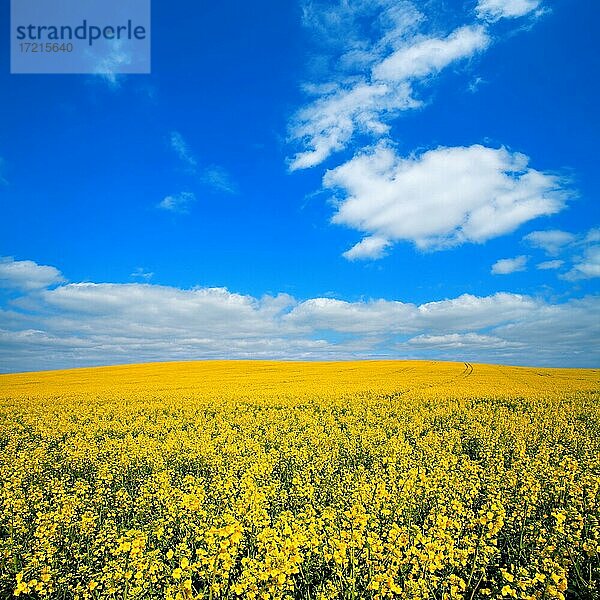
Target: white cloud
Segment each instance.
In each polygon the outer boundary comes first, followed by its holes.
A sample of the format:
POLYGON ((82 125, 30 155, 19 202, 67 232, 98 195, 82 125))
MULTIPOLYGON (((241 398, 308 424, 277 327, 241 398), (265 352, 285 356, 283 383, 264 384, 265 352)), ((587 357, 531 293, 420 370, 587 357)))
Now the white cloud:
POLYGON ((197 162, 190 149, 180 132, 172 131, 170 135, 170 145, 179 158, 187 167, 193 171, 197 167, 197 162))
POLYGON ((534 231, 522 238, 532 246, 540 249, 550 256, 559 256, 563 258, 541 262, 536 268, 546 270, 559 269, 569 261, 570 269, 559 277, 568 281, 577 281, 595 278, 600 276, 600 228, 593 228, 588 231, 577 234, 559 230, 534 231))
POLYGON ((408 341, 409 344, 423 348, 431 348, 449 350, 453 351, 472 348, 502 350, 509 348, 520 348, 522 344, 507 341, 495 336, 484 335, 472 333, 461 334, 453 333, 455 334, 435 335, 421 335, 413 338, 408 341))
POLYGON ((327 330, 339 333, 352 333, 372 336, 387 333, 404 333, 418 330, 418 324, 414 321, 419 317, 415 305, 400 302, 381 300, 374 300, 358 302, 348 302, 331 298, 313 298, 297 304, 289 314, 285 316, 285 323, 298 327, 304 331, 318 331, 327 330))
POLYGON ((238 194, 238 188, 228 172, 223 167, 217 166, 213 166, 205 169, 201 177, 203 182, 215 190, 231 194, 238 194))
POLYGON ((352 261, 357 260, 377 259, 382 258, 385 254, 386 249, 390 246, 390 242, 383 238, 375 236, 370 236, 365 238, 343 254, 345 258, 352 261))
POLYGON ((593 228, 588 231, 583 240, 584 245, 585 244, 589 244, 596 243, 600 242, 600 228, 593 228))
POLYGON ((154 275, 154 273, 148 271, 142 267, 137 267, 130 275, 130 277, 137 279, 141 279, 145 281, 149 281, 154 275))
MULTIPOLYGON (((216 191, 234 194, 238 194, 238 187, 227 170, 220 166, 214 165, 202 168, 199 172, 199 167, 198 162, 190 147, 179 131, 172 131, 170 134, 170 146, 187 169, 190 174, 197 176, 200 182, 216 191)), ((189 205, 191 198, 181 199, 185 202, 179 202, 180 198, 174 198, 170 197, 166 204, 171 205, 185 204, 189 205)), ((160 207, 169 209, 168 205, 160 207)))
POLYGON ((499 292, 490 296, 482 297, 470 294, 464 294, 454 299, 425 303, 418 307, 419 320, 422 328, 440 332, 454 332, 485 329, 503 323, 525 319, 538 309, 539 303, 530 297, 517 294, 499 292))
POLYGON ((398 49, 372 68, 372 76, 375 80, 390 81, 403 81, 425 77, 440 71, 453 62, 471 56, 477 52, 485 49, 489 45, 490 40, 484 28, 480 26, 464 26, 457 29, 445 38, 429 37, 418 37, 411 40, 409 44, 398 49))
POLYGON ((290 163, 290 170, 302 169, 316 166, 322 162, 331 154, 344 148, 357 129, 380 136, 388 132, 388 126, 380 119, 380 113, 396 110, 406 110, 420 106, 419 102, 412 98, 409 84, 403 84, 395 87, 391 95, 389 86, 384 84, 369 84, 361 82, 345 87, 338 87, 332 92, 318 99, 297 113, 291 131, 291 139, 301 140, 309 149, 296 154, 290 163))
POLYGON ((322 9, 323 13, 318 19, 312 11, 309 23, 321 31, 324 23, 340 32, 340 38, 348 41, 343 54, 336 59, 337 72, 331 74, 332 79, 327 84, 305 87, 317 97, 297 112, 290 125, 290 139, 301 144, 304 149, 297 153, 290 162, 291 171, 318 165, 334 152, 343 149, 357 132, 380 137, 389 131, 388 121, 400 112, 420 107, 422 103, 415 95, 415 83, 433 76, 457 61, 468 58, 485 49, 491 42, 483 26, 462 26, 447 35, 424 35, 415 31, 425 18, 411 4, 405 3, 395 7, 389 2, 358 3, 355 8, 344 2, 334 8, 322 9), (355 33, 355 21, 364 14, 366 7, 382 11, 378 20, 371 15, 370 21, 383 23, 376 41, 361 38, 355 33))
POLYGON ((543 250, 550 255, 557 255, 567 246, 571 244, 576 240, 576 236, 571 233, 559 230, 547 230, 543 231, 533 231, 522 239, 532 246, 543 250))
POLYGON ((182 192, 178 194, 166 196, 158 205, 158 208, 172 212, 183 213, 189 212, 190 207, 196 200, 195 194, 191 192, 182 192))
POLYGON ((111 89, 116 90, 119 88, 122 80, 125 76, 123 73, 132 62, 133 58, 131 53, 125 49, 122 40, 114 40, 108 53, 100 57, 90 56, 90 58, 94 63, 92 68, 94 74, 100 76, 111 89))
POLYGON ((470 295, 418 305, 411 303, 379 299, 350 302, 329 298, 313 298, 301 302, 285 294, 256 297, 235 293, 223 288, 203 288, 185 289, 147 284, 106 284, 84 283, 60 285, 53 289, 32 289, 11 303, 11 310, 0 308, 0 363, 4 370, 25 370, 160 360, 224 358, 339 359, 384 357, 393 358, 437 358, 502 363, 597 366, 600 355, 597 342, 600 326, 596 317, 600 304, 600 296, 556 304, 517 294, 500 293, 485 297, 470 295))
POLYGON ((479 0, 476 11, 479 18, 494 21, 504 18, 512 18, 521 17, 537 10, 541 4, 541 0, 479 0))
POLYGON ((330 330, 340 333, 358 333, 371 336, 375 335, 405 333, 415 333, 421 330, 436 332, 457 332, 483 329, 524 317, 537 309, 537 303, 529 297, 515 294, 499 293, 486 297, 482 297, 466 294, 453 299, 426 303, 420 305, 386 300, 373 300, 357 302, 350 302, 329 298, 315 298, 300 303, 285 317, 285 321, 305 330, 330 330))
POLYGON ((564 208, 568 194, 559 177, 528 168, 529 158, 522 154, 475 145, 470 147, 440 148, 406 158, 398 156, 390 145, 381 143, 325 174, 323 181, 324 188, 338 190, 337 210, 332 221, 355 229, 375 238, 391 243, 403 240, 410 241, 422 249, 437 249, 469 242, 482 242, 513 231, 526 222, 541 216, 554 214, 564 208))
POLYGON ((549 261, 544 261, 540 263, 535 267, 540 270, 553 270, 560 269, 564 264, 564 260, 551 260, 549 261))
POLYGON ((491 273, 495 275, 504 275, 516 272, 525 271, 528 259, 527 256, 522 255, 513 258, 501 259, 492 265, 491 273))
POLYGON ((580 299, 573 299, 565 303, 554 304, 540 303, 536 311, 532 313, 525 319, 505 324, 494 329, 493 334, 507 341, 526 344, 528 355, 538 357, 537 360, 547 360, 558 366, 566 366, 570 361, 572 366, 585 363, 597 369, 600 359, 600 349, 598 343, 600 336, 600 321, 597 317, 600 306, 600 296, 590 296, 580 299), (561 352, 565 358, 561 360, 561 352))
MULTIPOLYGON (((417 27, 424 19, 424 15, 419 12, 412 2, 403 0, 338 0, 306 0, 301 3, 303 12, 303 24, 312 35, 315 42, 330 55, 331 62, 341 63, 346 67, 353 65, 360 67, 371 62, 374 53, 383 53, 388 47, 392 48, 404 42, 407 34, 414 33, 417 27)), ((320 60, 326 59, 329 55, 319 55, 320 60)))
POLYGON ((0 257, 0 288, 5 288, 22 290, 27 291, 44 288, 61 283, 65 281, 61 273, 55 267, 49 266, 41 265, 29 260, 19 261, 15 261, 13 257, 0 257))
POLYGON ((600 244, 596 244, 585 248, 583 255, 575 259, 572 269, 564 275, 564 278, 571 281, 600 277, 600 244))
POLYGON ((476 76, 469 84, 467 89, 471 93, 476 93, 482 85, 484 85, 488 82, 480 76, 476 76))

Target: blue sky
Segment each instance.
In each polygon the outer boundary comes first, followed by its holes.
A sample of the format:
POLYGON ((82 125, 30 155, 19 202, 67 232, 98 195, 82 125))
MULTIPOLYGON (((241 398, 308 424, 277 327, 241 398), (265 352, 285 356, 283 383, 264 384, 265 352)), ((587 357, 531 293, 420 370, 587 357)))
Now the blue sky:
MULTIPOLYGON (((152 74, 127 76, 10 75, 7 47, 0 54, 0 213, 0 372, 156 360, 218 358, 345 359, 356 358, 424 358, 557 366, 599 367, 600 177, 597 170, 599 51, 595 29, 600 7, 590 0, 357 1, 352 3, 309 0, 172 4, 153 1, 152 74)), ((4 2, 0 16, 5 31, 10 17, 4 2)))

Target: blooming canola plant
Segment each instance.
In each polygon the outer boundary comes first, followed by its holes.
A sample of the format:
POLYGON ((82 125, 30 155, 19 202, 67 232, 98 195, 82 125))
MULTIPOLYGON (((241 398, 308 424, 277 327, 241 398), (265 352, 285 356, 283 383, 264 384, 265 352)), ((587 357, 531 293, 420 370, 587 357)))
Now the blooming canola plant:
POLYGON ((103 599, 343 599, 426 598, 444 600, 598 598, 600 574, 600 417, 598 371, 533 369, 451 363, 382 361, 337 363, 213 362, 122 366, 0 376, 0 597, 103 599))

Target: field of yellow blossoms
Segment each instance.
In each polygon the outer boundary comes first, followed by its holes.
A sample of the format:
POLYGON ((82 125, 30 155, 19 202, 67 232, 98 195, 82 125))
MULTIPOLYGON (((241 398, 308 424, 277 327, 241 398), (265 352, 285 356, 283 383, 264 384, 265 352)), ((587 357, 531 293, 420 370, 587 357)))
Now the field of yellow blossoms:
POLYGON ((523 599, 599 599, 600 578, 600 372, 592 370, 546 370, 452 363, 410 362, 297 363, 225 362, 168 363, 0 376, 0 598, 103 599, 381 599, 388 598, 454 600, 523 599))

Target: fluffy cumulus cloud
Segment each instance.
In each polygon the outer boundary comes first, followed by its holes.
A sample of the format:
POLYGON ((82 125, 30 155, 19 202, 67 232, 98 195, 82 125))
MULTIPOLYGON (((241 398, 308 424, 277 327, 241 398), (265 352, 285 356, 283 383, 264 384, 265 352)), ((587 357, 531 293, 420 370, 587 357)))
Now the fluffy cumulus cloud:
POLYGON ((364 237, 342 254, 349 261, 379 259, 386 255, 395 242, 408 241, 423 249, 442 249, 468 242, 480 243, 511 232, 532 219, 557 213, 564 207, 569 194, 558 176, 529 168, 529 158, 522 154, 475 145, 469 147, 439 148, 417 155, 402 157, 395 154, 390 137, 390 124, 401 112, 425 106, 421 96, 425 84, 429 84, 444 70, 477 56, 493 43, 491 22, 501 18, 522 16, 540 8, 540 0, 480 0, 476 7, 477 21, 443 31, 430 29, 434 23, 410 1, 378 0, 323 2, 319 0, 306 0, 303 5, 305 22, 325 49, 314 60, 321 83, 305 85, 305 90, 312 98, 294 114, 290 124, 290 140, 301 149, 288 161, 291 170, 313 167, 325 161, 330 155, 366 138, 368 146, 357 152, 353 159, 327 172, 323 180, 324 188, 336 190, 336 213, 331 221, 360 231, 364 237))
POLYGON ((503 18, 515 18, 524 16, 534 12, 541 10, 541 0, 479 0, 476 10, 478 17, 490 21, 496 21, 503 18))
POLYGON ((552 260, 548 261, 543 261, 537 264, 536 268, 540 270, 553 270, 560 269, 564 265, 564 261, 560 260, 552 260))
POLYGON ((390 246, 390 242, 384 238, 376 236, 369 236, 364 238, 343 254, 345 258, 352 261, 357 260, 372 260, 381 258, 386 254, 386 249, 390 246))
POLYGON ((501 259, 492 264, 491 273, 495 275, 505 275, 526 270, 527 266, 528 258, 527 256, 522 255, 512 258, 501 259))
POLYGON ((40 265, 30 260, 24 260, 20 261, 16 260, 12 257, 0 257, 0 288, 4 288, 28 291, 44 288, 64 282, 64 279, 59 270, 51 266, 40 265))
POLYGON ((569 232, 558 230, 547 230, 543 231, 535 231, 530 233, 523 238, 527 243, 536 248, 542 249, 548 254, 553 256, 558 254, 566 247, 573 243, 576 239, 576 235, 569 232))
POLYGON ((305 8, 310 26, 324 38, 326 28, 339 32, 339 39, 345 40, 345 45, 335 58, 335 67, 326 84, 306 86, 306 90, 313 95, 312 100, 295 114, 290 125, 290 139, 303 147, 289 163, 292 170, 307 168, 319 164, 334 152, 344 149, 356 133, 371 134, 378 138, 388 132, 390 120, 400 112, 421 107, 422 103, 415 92, 417 84, 436 75, 452 64, 472 57, 490 45, 490 38, 482 25, 465 25, 443 35, 419 32, 425 17, 410 3, 376 0, 372 2, 342 3, 325 8, 322 3, 309 3, 305 8), (364 19, 366 12, 370 21, 379 25, 378 35, 361 37, 357 23, 364 19))
POLYGON ((223 288, 201 288, 187 289, 139 283, 122 284, 60 283, 57 269, 43 279, 17 278, 21 294, 0 303, 0 363, 4 371, 27 370, 142 361, 226 358, 302 359, 425 358, 565 366, 598 366, 600 355, 598 348, 600 297, 594 296, 555 304, 525 295, 502 293, 485 296, 466 295, 422 304, 380 299, 350 302, 331 298, 312 298, 301 301, 285 294, 256 297, 235 293, 223 288))
POLYGON ((350 302, 329 298, 315 298, 298 303, 284 319, 287 326, 291 326, 305 332, 316 331, 329 331, 348 334, 360 334, 369 336, 386 334, 415 332, 419 329, 413 322, 416 315, 414 305, 404 303, 396 301, 376 300, 357 302, 350 302))
POLYGON ((482 297, 470 294, 465 294, 453 299, 426 303, 418 306, 418 312, 425 327, 438 333, 485 330, 502 323, 520 320, 533 313, 539 305, 537 301, 530 297, 517 294, 499 292, 490 296, 482 297))
POLYGON ((391 243, 404 240, 412 242, 421 249, 436 249, 458 245, 467 242, 482 242, 513 231, 526 222, 541 216, 554 214, 564 208, 568 193, 557 176, 538 171, 528 166, 529 159, 525 155, 478 145, 468 147, 438 148, 416 156, 400 157, 390 145, 382 143, 358 154, 348 162, 326 173, 323 180, 324 187, 337 193, 337 209, 332 222, 350 227, 366 234, 365 239, 346 253, 347 258, 378 258, 391 243))
POLYGON ((409 344, 421 348, 444 349, 442 350, 459 351, 476 347, 490 350, 517 350, 522 344, 507 341, 495 336, 472 333, 461 334, 457 333, 437 335, 423 335, 417 336, 409 340, 409 344))

